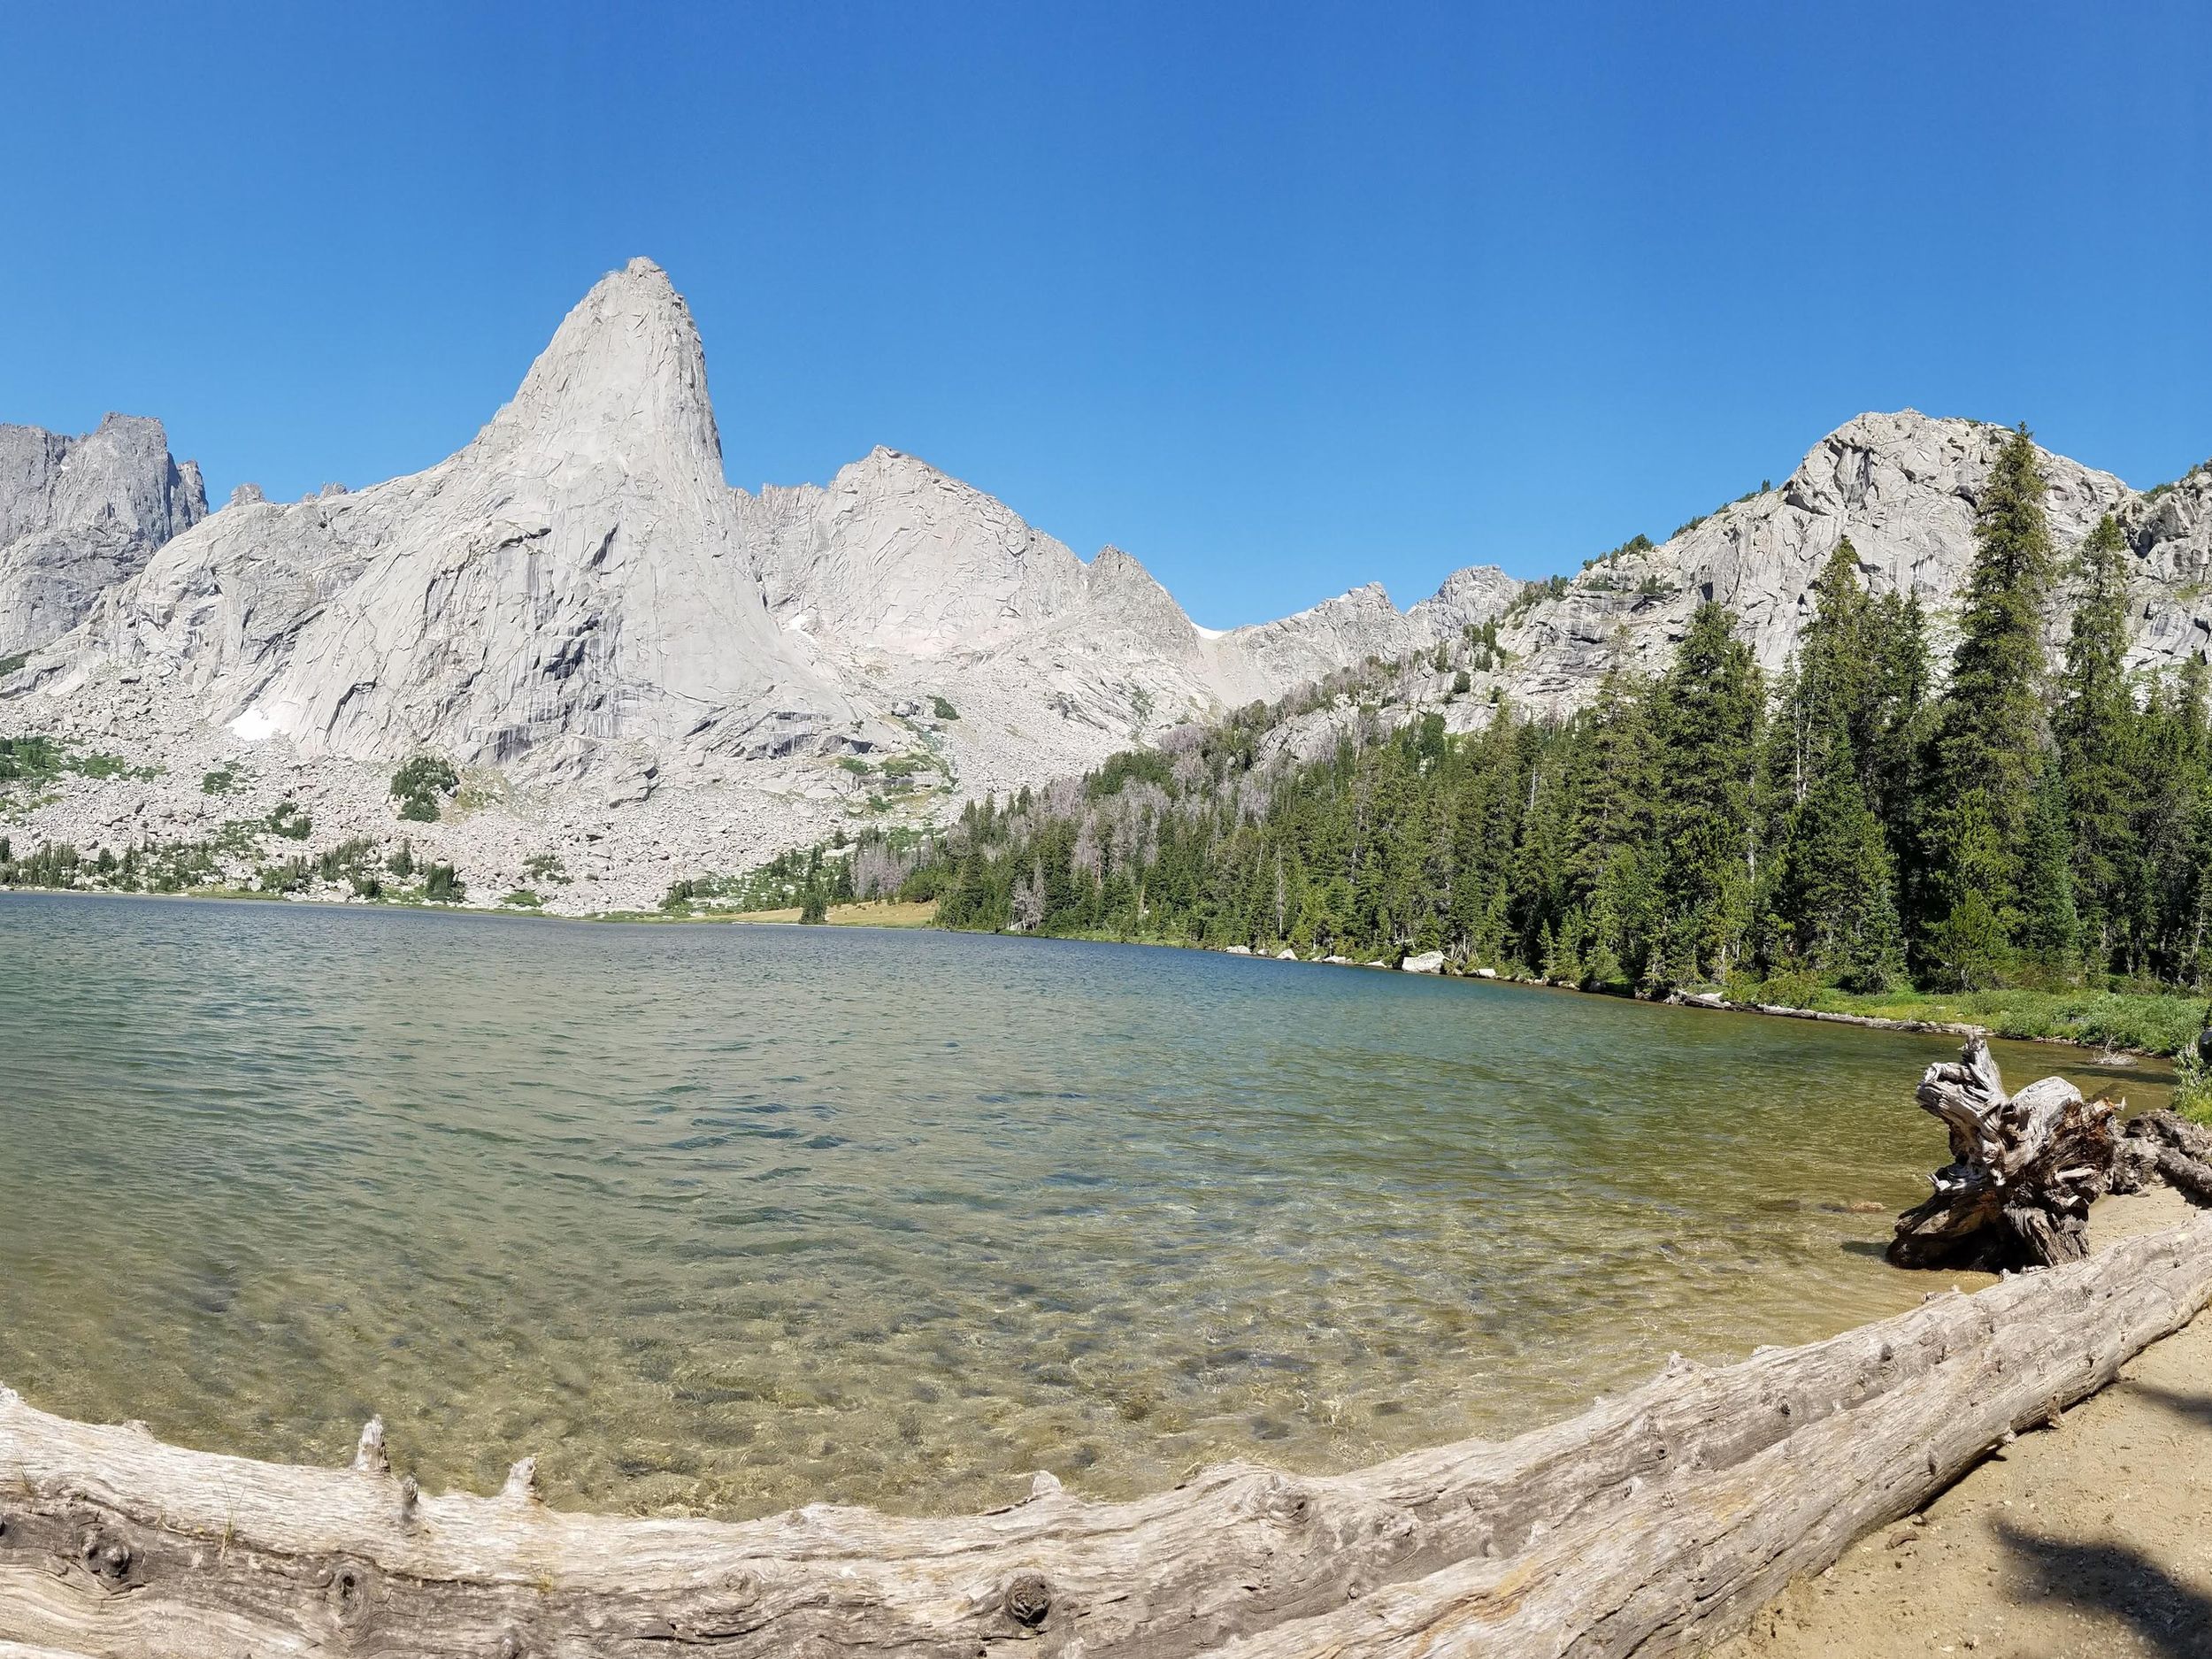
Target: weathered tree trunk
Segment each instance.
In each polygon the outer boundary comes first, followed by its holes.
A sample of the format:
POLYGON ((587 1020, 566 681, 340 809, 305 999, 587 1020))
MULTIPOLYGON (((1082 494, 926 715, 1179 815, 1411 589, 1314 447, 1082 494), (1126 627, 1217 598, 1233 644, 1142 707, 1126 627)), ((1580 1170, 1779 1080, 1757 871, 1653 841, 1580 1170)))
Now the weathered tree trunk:
POLYGON ((1712 1371, 1680 1363, 1637 1392, 1505 1444, 1463 1441, 1335 1478, 1301 1478, 1233 1465, 1136 1503, 1091 1505, 1041 1477, 1029 1502, 965 1520, 911 1520, 823 1506, 749 1523, 608 1518, 553 1511, 536 1500, 526 1461, 496 1497, 422 1495, 391 1470, 380 1426, 345 1471, 271 1465, 170 1447, 135 1427, 98 1428, 47 1416, 0 1390, 0 1639, 106 1659, 195 1659, 236 1655, 594 1656, 987 1655, 994 1651, 1126 1656, 1480 1654, 1486 1659, 1665 1659, 1731 1634, 1793 1577, 1824 1567, 1862 1532, 1914 1509, 2003 1440, 2106 1383, 2126 1360, 2212 1301, 2212 1215, 2048 1272, 2011 1279, 1970 1297, 1955 1293, 1828 1340, 1712 1371))
POLYGON ((1935 1173, 1932 1197, 1901 1217, 1887 1254, 1891 1262, 1903 1267, 1970 1266, 1993 1271, 2054 1265, 2085 1256, 2087 1208, 2109 1187, 2119 1139, 2118 1104, 2104 1098, 2085 1102, 2070 1082, 2047 1077, 2008 1096, 1984 1037, 1970 1039, 1958 1063, 1939 1063, 1927 1069, 1916 1099, 1947 1126, 1954 1162, 1935 1173))
POLYGON ((2200 1202, 2212 1204, 2212 1130, 2187 1120, 2163 1108, 2144 1113, 2128 1124, 2116 1159, 2112 1191, 2137 1192, 2154 1179, 2161 1179, 2200 1202))

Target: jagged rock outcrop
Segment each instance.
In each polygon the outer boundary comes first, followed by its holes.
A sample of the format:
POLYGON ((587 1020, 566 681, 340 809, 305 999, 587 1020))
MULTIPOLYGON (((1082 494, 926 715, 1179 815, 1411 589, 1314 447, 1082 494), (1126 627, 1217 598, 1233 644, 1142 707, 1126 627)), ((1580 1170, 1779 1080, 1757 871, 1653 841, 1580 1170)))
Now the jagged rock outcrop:
POLYGON ((207 512, 204 483, 196 463, 173 461, 159 420, 111 413, 93 433, 73 438, 31 426, 0 425, 0 659, 54 641, 82 620, 102 592, 142 570, 156 549, 198 522, 207 512))
MULTIPOLYGON (((1585 703, 1609 666, 1656 672, 1701 601, 1716 598, 1737 614, 1739 633, 1770 672, 1784 664, 1812 611, 1811 587, 1829 553, 1847 535, 1874 591, 1916 590, 1928 608, 1939 648, 1945 644, 1972 555, 1976 503, 2006 432, 1987 423, 1905 412, 1861 415, 1820 442, 1783 485, 1719 509, 1649 550, 1618 553, 1588 567, 1562 593, 1518 610, 1502 634, 1511 660, 1498 678, 1522 706, 1558 711, 1585 703)), ((2070 554, 2105 512, 2116 514, 2133 549, 2140 624, 2133 655, 2139 666, 2170 665, 2212 640, 2212 607, 2198 593, 2212 556, 2212 473, 2200 470, 2153 498, 2066 457, 2041 451, 2047 518, 2062 554, 2070 554)), ((2062 582, 2048 613, 2052 645, 2063 642, 2072 594, 2062 582)))
POLYGON ((1375 584, 1279 621, 1226 631, 1200 629, 1136 558, 1110 545, 1087 565, 1064 544, 1028 525, 1002 503, 913 457, 883 448, 840 472, 830 485, 733 491, 772 613, 819 647, 857 695, 892 708, 949 701, 963 717, 932 730, 970 789, 1009 787, 1094 764, 1112 750, 1256 700, 1273 700, 1331 672, 1379 657, 1391 659, 1502 611, 1523 586, 1494 569, 1463 572, 1412 614, 1400 613, 1375 584))
POLYGON ((763 757, 864 739, 868 720, 767 613, 726 486, 700 343, 687 310, 658 267, 641 259, 603 280, 567 317, 518 393, 467 448, 429 471, 351 493, 329 489, 290 506, 242 500, 166 546, 139 576, 109 595, 86 626, 34 671, 57 692, 106 669, 156 677, 204 721, 287 740, 301 754, 378 762, 421 748, 537 773, 584 770, 629 746, 763 757))
POLYGON ((757 497, 735 491, 769 606, 780 623, 856 651, 921 657, 987 649, 1080 604, 1085 590, 1085 567, 1068 547, 1033 528, 1002 503, 910 457, 882 446, 841 470, 828 486, 768 487, 757 497))
POLYGON ((1501 618, 1528 586, 1494 565, 1461 569, 1447 577, 1434 595, 1414 605, 1409 615, 1422 634, 1446 641, 1470 627, 1478 627, 1501 618))
POLYGON ((1231 631, 1223 642, 1233 647, 1263 682, 1289 687, 1317 680, 1335 669, 1364 662, 1371 657, 1391 660, 1433 641, 1421 623, 1397 611, 1380 583, 1369 583, 1283 619, 1231 631))

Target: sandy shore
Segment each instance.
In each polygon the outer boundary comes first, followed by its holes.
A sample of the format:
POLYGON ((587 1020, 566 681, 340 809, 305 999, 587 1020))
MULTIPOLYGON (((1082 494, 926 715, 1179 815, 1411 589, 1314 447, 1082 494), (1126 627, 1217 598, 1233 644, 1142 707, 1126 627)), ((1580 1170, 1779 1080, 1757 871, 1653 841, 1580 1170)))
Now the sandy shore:
MULTIPOLYGON (((2212 1659, 2212 1311, 2139 1356, 2113 1385, 2064 1415, 2055 1427, 2024 1435, 1911 1518, 1863 1539, 1828 1571, 1796 1584, 1759 1617, 1749 1633, 1714 1650, 1714 1659, 1901 1659, 1971 1653, 1978 1659, 2212 1659)), ((2093 1236, 2106 1240, 2170 1224, 2189 1210, 2180 1196, 2165 1190, 2139 1198, 2103 1200, 2093 1216, 2093 1236)))

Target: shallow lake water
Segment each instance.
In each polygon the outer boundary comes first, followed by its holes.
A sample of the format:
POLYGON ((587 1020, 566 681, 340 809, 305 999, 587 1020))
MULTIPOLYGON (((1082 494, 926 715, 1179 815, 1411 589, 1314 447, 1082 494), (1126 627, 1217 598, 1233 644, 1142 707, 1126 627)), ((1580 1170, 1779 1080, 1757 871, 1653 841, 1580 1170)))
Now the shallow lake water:
MULTIPOLYGON (((1826 1334, 1951 1283, 1886 1269, 1878 1246, 1943 1153, 1939 1126, 1911 1105, 1911 1086, 1955 1041, 1651 1006, 1519 987, 1147 949, 871 930, 570 924, 388 910, 20 895, 0 899, 0 1379, 43 1408, 96 1421, 142 1417, 167 1440, 265 1457, 337 1463, 373 1411, 425 1488, 490 1487, 526 1452, 556 1503, 748 1516, 826 1498, 925 1511, 1008 1502, 1039 1468, 1099 1496, 1139 1494, 1231 1456, 1320 1471, 1457 1437, 1514 1433, 1648 1376, 1674 1350, 1709 1361, 1826 1334)), ((2163 1070, 2101 1068, 2082 1050, 1999 1044, 2008 1082, 2052 1071, 2149 1105, 2166 1095, 2163 1070)))

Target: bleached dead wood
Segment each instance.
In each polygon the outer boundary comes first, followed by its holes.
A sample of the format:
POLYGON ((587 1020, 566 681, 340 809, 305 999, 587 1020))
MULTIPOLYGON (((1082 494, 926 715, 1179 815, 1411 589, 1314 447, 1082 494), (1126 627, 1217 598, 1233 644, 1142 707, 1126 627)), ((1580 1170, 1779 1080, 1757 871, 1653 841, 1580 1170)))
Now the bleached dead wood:
POLYGON ((205 1655, 978 1655, 1018 1642, 1018 1653, 1104 1655, 1479 1653, 1488 1657, 1685 1654, 1739 1627, 1793 1576, 1823 1566, 1863 1530, 1911 1510, 2007 1437, 2107 1382, 2124 1361, 2212 1301, 2212 1215, 2067 1266, 1957 1294, 1827 1340, 1710 1371, 1680 1363, 1635 1393, 1504 1444, 1463 1441, 1339 1477, 1305 1479, 1231 1465, 1136 1503, 1088 1504, 1043 1477, 1029 1502, 966 1520, 913 1520, 822 1506, 751 1523, 606 1518, 549 1509, 521 1468, 497 1497, 417 1494, 374 1434, 352 1469, 271 1465, 168 1447, 140 1430, 76 1425, 0 1394, 0 1638, 97 1658, 204 1659, 205 1655))
POLYGON ((2154 1176, 2200 1202, 2212 1204, 2212 1130, 2162 1108, 2141 1114, 2128 1124, 2116 1164, 2114 1191, 2138 1191, 2154 1176))
POLYGON ((1934 1174, 1932 1195, 1900 1218, 1887 1256, 1900 1266, 1973 1266, 1993 1270, 2054 1265, 2085 1256, 2088 1206, 2109 1187, 2120 1136, 2117 1103, 2104 1098, 2086 1102, 2065 1079, 2047 1076, 2008 1096, 1985 1039, 1977 1034, 1965 1044, 1960 1062, 1931 1065, 1916 1092, 1918 1103, 1946 1125, 1953 1162, 1934 1174))

